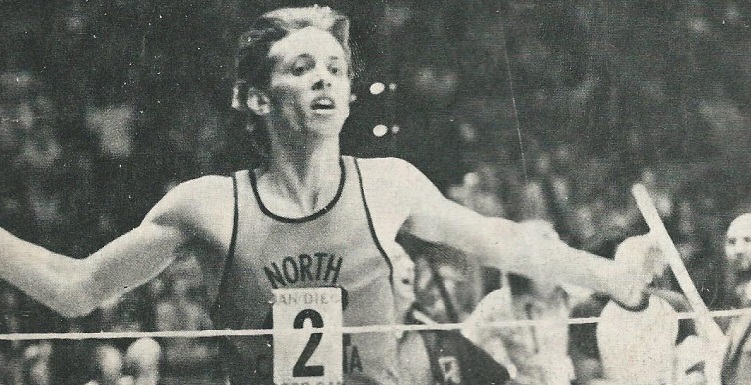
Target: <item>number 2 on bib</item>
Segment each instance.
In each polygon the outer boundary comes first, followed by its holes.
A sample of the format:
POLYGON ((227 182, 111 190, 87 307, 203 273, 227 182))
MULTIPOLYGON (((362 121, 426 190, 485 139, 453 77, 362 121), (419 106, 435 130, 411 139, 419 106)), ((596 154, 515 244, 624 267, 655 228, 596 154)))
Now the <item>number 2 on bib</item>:
MULTIPOLYGON (((310 334, 308 341, 293 368, 293 377, 319 377, 324 376, 324 365, 306 366, 307 362, 311 357, 322 340, 323 333, 316 332, 310 334)), ((304 309, 295 318, 293 327, 296 329, 302 329, 306 319, 310 319, 314 328, 323 328, 324 325, 322 316, 317 311, 310 309, 304 309)))
POLYGON ((278 384, 306 382, 341 383, 343 379, 342 357, 343 353, 341 328, 343 323, 341 288, 291 288, 291 289, 274 289, 275 302, 273 306, 274 344, 274 382, 278 384))

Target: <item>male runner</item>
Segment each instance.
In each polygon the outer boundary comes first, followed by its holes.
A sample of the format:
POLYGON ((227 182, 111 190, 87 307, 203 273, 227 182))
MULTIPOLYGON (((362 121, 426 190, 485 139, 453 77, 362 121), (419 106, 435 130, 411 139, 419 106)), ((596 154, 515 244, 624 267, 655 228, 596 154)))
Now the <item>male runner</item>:
MULTIPOLYGON (((541 236, 505 219, 484 217, 446 199, 424 175, 407 162, 397 159, 358 159, 340 155, 339 134, 349 113, 352 71, 347 18, 326 7, 280 9, 265 14, 241 37, 233 106, 248 113, 257 149, 264 156, 262 164, 229 177, 207 176, 176 186, 152 209, 140 225, 83 260, 72 259, 21 240, 0 229, 0 277, 66 317, 87 314, 99 304, 149 281, 189 248, 198 255, 214 307, 212 317, 216 328, 249 329, 293 327, 271 322, 284 313, 277 310, 296 301, 289 288, 307 288, 306 295, 317 300, 316 309, 306 309, 294 316, 294 327, 331 325, 337 318, 317 311, 331 292, 324 289, 340 287, 344 326, 390 325, 395 323, 391 257, 397 249, 396 234, 406 232, 429 242, 444 243, 479 258, 482 263, 547 281, 566 281, 608 293, 628 304, 638 304, 653 269, 649 263, 621 265, 541 236)), ((396 337, 371 331, 344 336, 344 357, 319 361, 317 345, 328 337, 323 333, 314 333, 292 358, 273 354, 275 349, 289 347, 267 337, 232 337, 226 347, 231 381, 236 384, 271 384, 275 377, 328 378, 330 367, 342 367, 346 384, 398 384, 396 337), (288 368, 272 363, 281 358, 293 359, 288 368)))

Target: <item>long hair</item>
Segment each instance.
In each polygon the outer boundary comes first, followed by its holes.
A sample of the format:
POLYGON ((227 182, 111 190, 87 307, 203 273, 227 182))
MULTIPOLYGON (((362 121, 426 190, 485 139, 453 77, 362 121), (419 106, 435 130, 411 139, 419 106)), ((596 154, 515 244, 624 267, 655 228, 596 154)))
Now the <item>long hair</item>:
POLYGON ((345 58, 349 68, 348 72, 352 77, 352 57, 349 36, 349 18, 328 7, 314 6, 298 8, 282 8, 266 13, 256 20, 248 31, 242 34, 239 40, 236 61, 236 79, 233 93, 232 108, 247 114, 247 128, 250 133, 252 145, 257 152, 262 166, 266 163, 270 154, 270 140, 262 119, 249 110, 246 104, 251 89, 264 90, 269 87, 271 74, 274 64, 273 59, 269 57, 269 52, 273 44, 295 31, 308 27, 315 27, 328 32, 340 43, 345 53, 345 58))

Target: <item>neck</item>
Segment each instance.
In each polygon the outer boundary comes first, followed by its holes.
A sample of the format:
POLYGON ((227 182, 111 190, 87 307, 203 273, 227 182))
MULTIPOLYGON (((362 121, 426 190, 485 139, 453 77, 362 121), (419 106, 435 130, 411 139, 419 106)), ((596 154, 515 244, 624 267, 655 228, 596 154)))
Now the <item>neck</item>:
POLYGON ((268 168, 259 180, 265 177, 276 193, 298 205, 303 212, 312 212, 326 204, 334 197, 339 187, 341 177, 339 143, 338 139, 327 138, 322 140, 307 140, 296 143, 285 143, 272 139, 271 158, 268 168))

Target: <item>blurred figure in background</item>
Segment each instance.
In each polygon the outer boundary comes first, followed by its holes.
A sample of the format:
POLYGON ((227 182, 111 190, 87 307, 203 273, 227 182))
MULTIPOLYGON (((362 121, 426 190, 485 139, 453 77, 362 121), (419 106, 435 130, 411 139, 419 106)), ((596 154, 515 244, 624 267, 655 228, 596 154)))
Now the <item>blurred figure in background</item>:
MULTIPOLYGON (((711 217, 717 216, 717 207, 713 208, 699 190, 699 188, 689 184, 680 190, 676 195, 673 225, 671 235, 682 258, 691 278, 704 301, 710 309, 722 309, 728 307, 728 292, 724 274, 724 265, 720 247, 715 239, 720 239, 724 229, 714 229, 711 217)), ((678 287, 676 281, 672 288, 678 287)))
POLYGON ((158 385, 160 378, 160 369, 162 350, 159 344, 154 340, 150 338, 141 338, 129 346, 124 357, 125 367, 125 373, 127 373, 132 385, 158 385))
POLYGON ((52 344, 48 341, 39 341, 30 345, 24 350, 23 357, 23 385, 49 385, 53 384, 51 380, 49 363, 52 350, 52 344))
MULTIPOLYGON (((751 307, 751 213, 746 213, 737 217, 729 226, 726 237, 725 250, 730 279, 728 283, 734 297, 734 301, 737 307, 746 308, 751 307)), ((729 337, 730 341, 723 368, 723 384, 730 385, 747 384, 751 383, 751 315, 746 315, 732 319, 728 330, 725 334, 729 337)))
MULTIPOLYGON (((0 286, 0 332, 5 333, 20 333, 21 317, 19 306, 19 293, 11 287, 0 286)), ((12 384, 16 382, 20 379, 22 370, 21 365, 21 360, 19 357, 22 346, 19 341, 3 341, 0 345, 0 383, 4 383, 12 384)))
MULTIPOLYGON (((577 299, 588 295, 588 290, 572 287, 564 288, 556 284, 532 280, 516 275, 504 274, 502 288, 485 296, 465 322, 467 326, 461 331, 465 336, 486 351, 498 362, 507 367, 515 383, 521 384, 538 385, 569 384, 573 376, 573 369, 567 351, 568 330, 565 321, 568 317, 571 302, 576 303, 577 299), (490 328, 476 328, 472 324, 504 321, 505 320, 546 320, 557 321, 543 327, 533 326, 490 328)), ((536 220, 521 223, 526 227, 547 237, 557 237, 551 225, 544 221, 536 220)))
POLYGON ((482 297, 483 293, 483 273, 491 268, 479 265, 475 259, 469 257, 458 249, 442 244, 427 242, 408 234, 400 234, 398 241, 400 247, 404 249, 414 265, 414 293, 416 301, 424 312, 434 321, 440 323, 454 323, 463 321, 473 310, 482 297))
MULTIPOLYGON (((486 353, 455 331, 430 330, 428 331, 409 331, 398 334, 398 348, 401 382, 405 384, 416 385, 457 385, 470 383, 477 385, 502 385, 509 379, 507 370, 486 353)), ((430 324, 434 323, 415 301, 414 283, 415 269, 413 260, 405 253, 395 257, 394 270, 394 286, 396 314, 402 324, 430 324)))
POLYGON ((122 353, 114 347, 108 344, 104 344, 97 346, 94 350, 91 373, 93 377, 86 385, 130 385, 127 379, 123 378, 122 372, 123 368, 123 360, 122 353))
POLYGON ((150 338, 140 338, 131 344, 124 353, 118 349, 111 343, 102 343, 93 347, 89 370, 89 380, 85 385, 157 385, 160 379, 161 349, 160 344, 150 338))
POLYGON ((568 179, 557 172, 552 155, 547 150, 540 150, 530 176, 530 181, 526 184, 524 194, 524 202, 525 206, 524 213, 525 219, 536 219, 548 221, 553 224, 562 239, 567 240, 569 231, 565 224, 570 216, 568 204, 570 193, 570 183, 568 179))
POLYGON ((458 203, 479 213, 488 216, 506 217, 506 211, 499 195, 501 188, 497 172, 491 164, 485 163, 479 163, 474 171, 469 172, 463 176, 461 184, 452 186, 447 190, 447 196, 458 203))
POLYGON ((751 213, 747 213, 739 216, 733 220, 728 228, 725 240, 725 251, 726 263, 729 269, 729 285, 733 294, 733 307, 738 308, 742 308, 751 307, 751 213))
POLYGON ((550 284, 543 284, 512 275, 508 281, 510 285, 490 293, 480 303, 475 310, 465 322, 466 326, 462 332, 467 338, 485 350, 497 361, 507 367, 515 383, 535 385, 569 384, 574 375, 566 348, 568 336, 565 320, 568 316, 570 296, 562 287, 550 284), (506 320, 544 320, 557 321, 543 327, 537 326, 519 326, 484 328, 473 327, 472 324, 498 322, 506 320))
MULTIPOLYGON (((628 307, 599 293, 573 307, 570 318, 600 317, 597 323, 570 324, 569 329, 568 353, 572 361, 577 385, 609 384, 614 385, 640 384, 644 385, 663 384, 692 385, 704 384, 702 343, 697 336, 693 320, 687 319, 678 321, 676 313, 691 311, 690 306, 683 295, 669 289, 670 281, 665 269, 663 274, 654 281, 657 288, 651 289, 651 295, 646 296, 640 306, 628 307)), ((616 259, 627 259, 630 253, 628 244, 624 242, 616 251, 616 259)))
MULTIPOLYGON (((168 294, 156 304, 156 330, 161 331, 169 331, 173 330, 190 331, 206 330, 212 328, 212 323, 206 310, 194 297, 189 280, 174 275, 168 283, 168 294)), ((165 382, 180 383, 184 380, 184 376, 207 375, 214 375, 205 370, 211 363, 210 359, 215 356, 214 348, 207 339, 185 338, 169 338, 163 340, 165 367, 165 382)))

